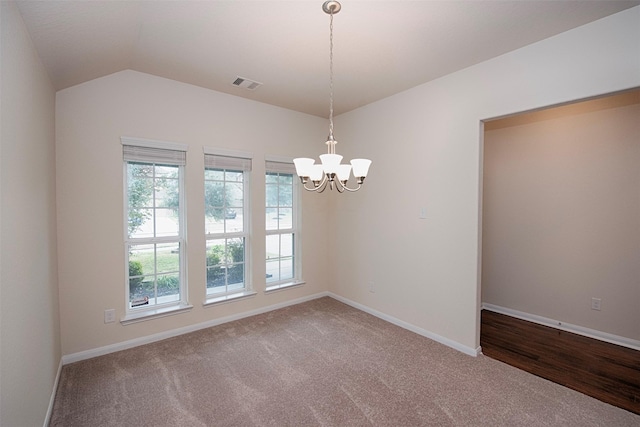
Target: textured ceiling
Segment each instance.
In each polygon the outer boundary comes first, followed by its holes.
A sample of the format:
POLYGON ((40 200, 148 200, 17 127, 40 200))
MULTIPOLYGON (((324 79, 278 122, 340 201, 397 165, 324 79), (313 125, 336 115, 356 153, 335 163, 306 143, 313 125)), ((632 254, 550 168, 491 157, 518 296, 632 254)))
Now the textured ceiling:
MULTIPOLYGON (((56 89, 62 89, 122 70, 131 69, 323 117, 328 116, 329 18, 322 10, 322 1, 299 0, 295 1, 23 1, 17 2, 28 30, 56 89), (258 89, 252 91, 232 86, 237 75, 263 83, 258 89)), ((398 1, 369 1, 343 0, 341 10, 334 18, 335 115, 351 110, 455 71, 637 5, 640 1, 398 1)))

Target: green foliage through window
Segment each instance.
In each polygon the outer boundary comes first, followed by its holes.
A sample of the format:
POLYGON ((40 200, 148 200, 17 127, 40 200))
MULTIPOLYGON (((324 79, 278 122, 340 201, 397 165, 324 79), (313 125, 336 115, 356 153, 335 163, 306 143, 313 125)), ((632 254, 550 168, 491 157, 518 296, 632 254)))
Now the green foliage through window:
POLYGON ((225 240, 217 240, 218 244, 213 245, 207 252, 207 288, 219 287, 244 282, 244 239, 228 239, 226 242, 226 252, 225 249, 225 240))

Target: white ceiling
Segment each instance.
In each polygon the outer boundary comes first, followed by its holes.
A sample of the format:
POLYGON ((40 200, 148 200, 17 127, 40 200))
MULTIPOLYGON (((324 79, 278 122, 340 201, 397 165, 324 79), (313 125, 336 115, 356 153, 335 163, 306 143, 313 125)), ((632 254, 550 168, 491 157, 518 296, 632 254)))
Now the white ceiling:
MULTIPOLYGON (((322 11, 322 0, 271 1, 105 1, 40 1, 22 0, 17 2, 29 32, 56 89, 62 89, 122 70, 131 69, 327 118, 329 99, 329 16, 322 11), (230 85, 238 75, 264 84, 252 92, 230 85)), ((447 74, 639 4, 640 1, 584 0, 547 1, 483 1, 370 1, 342 0, 342 9, 334 18, 334 70, 335 114, 343 113, 447 74)))

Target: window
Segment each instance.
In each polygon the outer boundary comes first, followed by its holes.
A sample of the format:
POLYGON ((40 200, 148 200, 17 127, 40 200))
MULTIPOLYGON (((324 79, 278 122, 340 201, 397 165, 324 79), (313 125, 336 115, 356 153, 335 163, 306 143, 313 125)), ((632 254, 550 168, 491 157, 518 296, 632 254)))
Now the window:
POLYGON ((127 226, 125 237, 127 272, 126 288, 127 292, 127 300, 125 320, 157 314, 186 305, 184 207, 184 168, 186 161, 186 145, 122 138, 123 148, 125 187, 125 218, 127 226))
POLYGON ((248 254, 249 242, 249 211, 248 207, 249 193, 249 173, 251 169, 251 155, 247 153, 240 153, 209 149, 205 149, 205 169, 204 173, 205 193, 206 270, 206 286, 207 302, 216 302, 251 294, 249 282, 249 258, 248 254))
POLYGON ((295 178, 295 169, 292 163, 270 160, 266 161, 266 189, 265 193, 266 205, 266 282, 268 291, 300 283, 300 264, 299 249, 300 245, 298 191, 298 184, 295 178))

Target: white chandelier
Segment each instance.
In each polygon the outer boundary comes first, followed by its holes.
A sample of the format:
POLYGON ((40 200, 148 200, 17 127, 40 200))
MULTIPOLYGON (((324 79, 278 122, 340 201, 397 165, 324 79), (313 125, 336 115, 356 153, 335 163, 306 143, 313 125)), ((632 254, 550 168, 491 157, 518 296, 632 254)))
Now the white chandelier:
POLYGON ((300 178, 304 188, 309 191, 322 192, 328 187, 332 190, 336 188, 339 193, 346 191, 354 192, 360 189, 370 166, 372 160, 364 159, 354 159, 348 164, 341 164, 343 156, 336 154, 335 149, 337 142, 334 138, 333 127, 333 15, 340 11, 342 5, 337 1, 326 1, 322 7, 324 12, 330 15, 330 98, 329 121, 329 134, 326 144, 328 148, 327 154, 320 155, 321 163, 316 165, 314 159, 308 158, 298 158, 294 159, 297 174, 300 178), (352 170, 358 187, 354 188, 347 187, 347 183, 352 170), (309 181, 313 183, 313 187, 306 186, 309 181))

